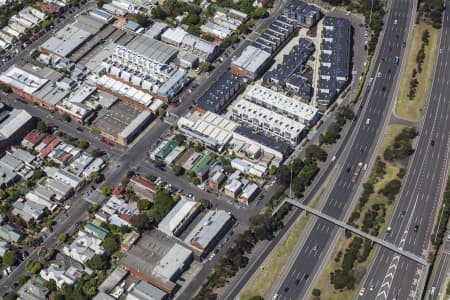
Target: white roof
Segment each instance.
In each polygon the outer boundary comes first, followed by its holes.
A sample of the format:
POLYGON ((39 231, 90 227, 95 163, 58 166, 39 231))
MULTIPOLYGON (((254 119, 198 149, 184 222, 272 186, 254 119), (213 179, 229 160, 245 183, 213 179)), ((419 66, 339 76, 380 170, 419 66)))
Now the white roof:
POLYGON ((248 199, 252 197, 254 193, 258 190, 258 186, 254 183, 249 183, 244 189, 241 195, 241 197, 248 199))
POLYGON ((174 234, 178 226, 180 226, 187 216, 189 216, 192 212, 193 208, 196 208, 197 202, 187 197, 183 196, 165 217, 161 221, 158 226, 159 230, 170 236, 174 234))
POLYGON ((201 246, 200 250, 204 250, 214 241, 216 237, 222 230, 225 225, 231 220, 231 216, 226 211, 222 210, 209 210, 202 219, 189 234, 186 238, 186 241, 191 243, 195 247, 201 246))
POLYGON ((245 69, 251 72, 255 72, 270 58, 271 54, 256 47, 249 45, 244 50, 238 58, 233 59, 232 63, 240 68, 245 69))
POLYGON ((179 27, 178 27, 174 29, 170 28, 165 31, 162 35, 161 37, 163 40, 166 39, 172 41, 177 44, 181 44, 183 40, 183 39, 188 33, 181 28, 179 27))
POLYGON ((298 117, 299 120, 308 125, 318 114, 318 109, 312 106, 300 101, 298 101, 292 98, 257 84, 249 86, 244 97, 248 100, 259 103, 264 104, 263 106, 269 108, 273 107, 275 111, 280 111, 285 112, 284 116, 291 117, 298 117))
POLYGON ((25 92, 29 94, 33 93, 39 89, 48 82, 48 79, 44 78, 37 74, 17 65, 13 65, 5 72, 0 75, 0 80, 6 84, 10 85, 25 92))
POLYGON ((54 37, 52 37, 46 41, 40 47, 62 57, 68 56, 70 54, 79 46, 85 42, 91 35, 91 33, 73 25, 68 24, 56 33, 54 37))
POLYGON ((155 267, 153 271, 156 274, 166 279, 166 280, 170 280, 181 270, 186 267, 185 265, 188 261, 192 255, 192 251, 176 243, 172 247, 161 259, 155 267))
POLYGON ((13 135, 23 126, 30 120, 32 119, 32 117, 27 111, 18 109, 13 109, 10 113, 8 118, 0 124, 0 133, 4 138, 8 138, 13 135))
POLYGON ((239 115, 243 114, 247 115, 247 120, 252 120, 256 122, 255 120, 262 124, 268 124, 264 128, 268 129, 272 131, 278 130, 280 131, 287 131, 297 135, 301 133, 305 128, 304 124, 289 118, 284 115, 278 113, 259 105, 253 103, 247 100, 242 99, 232 108, 234 112, 235 110, 239 115))

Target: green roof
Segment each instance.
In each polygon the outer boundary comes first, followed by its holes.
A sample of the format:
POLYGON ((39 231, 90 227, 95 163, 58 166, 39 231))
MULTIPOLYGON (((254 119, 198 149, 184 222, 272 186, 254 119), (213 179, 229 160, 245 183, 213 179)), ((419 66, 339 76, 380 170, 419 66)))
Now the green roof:
POLYGON ((61 149, 57 149, 54 154, 53 157, 54 159, 58 159, 59 157, 65 153, 65 151, 61 149))
POLYGON ((211 154, 209 152, 206 154, 200 159, 195 163, 191 170, 192 171, 197 174, 199 172, 212 160, 211 154))
POLYGON ((0 238, 5 240, 9 242, 19 242, 23 237, 23 233, 22 233, 18 230, 10 225, 3 225, 5 226, 0 226, 0 238))
POLYGON ((228 9, 223 7, 219 7, 215 10, 217 11, 225 14, 228 13, 228 9))
POLYGON ((85 230, 102 240, 104 240, 109 233, 110 232, 101 227, 95 225, 89 222, 84 227, 85 230))
POLYGON ((177 145, 176 141, 172 140, 171 140, 158 152, 156 156, 160 158, 160 159, 164 159, 175 149, 177 145))

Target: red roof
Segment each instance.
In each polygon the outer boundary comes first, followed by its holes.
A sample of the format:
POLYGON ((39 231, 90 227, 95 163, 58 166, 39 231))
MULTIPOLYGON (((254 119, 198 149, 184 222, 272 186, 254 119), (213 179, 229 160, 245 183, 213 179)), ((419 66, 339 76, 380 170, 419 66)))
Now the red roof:
POLYGON ((36 129, 34 129, 28 133, 24 138, 24 140, 34 146, 38 144, 45 136, 45 134, 40 131, 36 129))
POLYGON ((130 223, 132 216, 127 214, 119 214, 118 217, 123 220, 129 223, 130 223))
POLYGON ((133 183, 138 185, 142 188, 155 192, 157 186, 149 181, 146 180, 138 176, 134 176, 129 180, 133 183))
POLYGON ((58 159, 59 161, 63 163, 71 157, 71 154, 70 153, 64 152, 58 159))
POLYGON ((46 145, 40 152, 41 159, 42 158, 46 158, 51 151, 61 142, 58 138, 54 138, 51 142, 46 145))
POLYGON ((122 193, 123 195, 124 190, 122 186, 120 185, 118 185, 113 188, 112 195, 116 196, 117 197, 121 198, 123 197, 122 193))

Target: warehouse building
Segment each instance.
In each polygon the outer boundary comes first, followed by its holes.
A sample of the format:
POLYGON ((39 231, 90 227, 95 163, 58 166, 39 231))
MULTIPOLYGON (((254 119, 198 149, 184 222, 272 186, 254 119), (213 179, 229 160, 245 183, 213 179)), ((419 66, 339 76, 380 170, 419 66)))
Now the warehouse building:
POLYGON ((173 45, 193 54, 199 57, 201 61, 206 61, 211 62, 220 54, 220 50, 218 46, 211 42, 209 42, 198 37, 188 33, 181 28, 179 27, 174 29, 170 28, 165 31, 161 36, 161 40, 169 44, 173 45))
POLYGON ((352 27, 350 22, 346 19, 326 16, 323 23, 320 63, 318 89, 318 101, 321 106, 326 107, 332 104, 346 87, 350 81, 352 66, 352 27))
POLYGON ((11 146, 20 143, 20 142, 28 132, 32 130, 35 125, 35 120, 27 111, 19 109, 14 109, 11 111, 6 110, 4 105, 0 102, 0 154, 2 154, 11 146))
POLYGON ((201 210, 201 203, 184 196, 183 195, 177 203, 170 211, 161 221, 158 225, 158 229, 164 233, 169 236, 178 236, 189 224, 201 210))
POLYGON ((231 102, 240 92, 244 86, 243 80, 237 76, 229 72, 225 72, 220 78, 216 80, 213 84, 200 98, 197 103, 197 110, 202 112, 209 111, 215 113, 221 113, 231 102))
POLYGON ((40 46, 40 50, 44 52, 50 53, 60 58, 67 57, 80 47, 86 43, 92 36, 92 34, 82 29, 71 24, 68 24, 47 40, 40 46))
POLYGON ((244 96, 246 100, 258 105, 292 120, 300 123, 308 127, 310 127, 316 124, 320 117, 318 109, 312 106, 289 97, 258 84, 249 86, 244 96))
POLYGON ((250 80, 254 80, 263 74, 267 69, 271 63, 271 54, 261 49, 251 45, 248 45, 238 57, 232 59, 230 70, 233 74, 240 76, 249 78, 250 80))
POLYGON ((234 129, 238 126, 238 124, 214 113, 210 112, 207 112, 196 118, 193 114, 190 118, 182 117, 177 121, 178 130, 191 139, 200 142, 209 148, 220 153, 232 138, 234 129))
POLYGON ((296 21, 299 25, 307 27, 311 27, 315 25, 320 19, 322 15, 320 10, 317 6, 310 4, 304 2, 299 0, 291 0, 289 4, 283 9, 283 15, 291 19, 296 21))
POLYGON ((232 216, 227 212, 223 210, 209 210, 202 219, 192 230, 188 235, 184 241, 196 248, 199 252, 199 257, 205 257, 213 248, 217 243, 225 234, 229 229, 232 226, 233 220, 232 216))
POLYGON ((154 230, 143 234, 139 240, 124 256, 120 261, 120 265, 131 273, 135 277, 148 283, 169 294, 173 293, 178 285, 175 283, 178 278, 189 266, 193 259, 192 251, 181 245, 173 238, 165 236, 162 232, 154 230))

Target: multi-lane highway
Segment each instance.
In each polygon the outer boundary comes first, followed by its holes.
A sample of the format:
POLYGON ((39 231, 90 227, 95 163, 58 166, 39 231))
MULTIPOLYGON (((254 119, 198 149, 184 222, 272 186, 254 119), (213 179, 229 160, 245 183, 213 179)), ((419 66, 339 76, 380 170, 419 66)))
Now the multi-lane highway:
MULTIPOLYGON (((385 236, 386 240, 406 250, 426 258, 428 254, 429 245, 434 222, 437 217, 438 208, 447 177, 448 171, 448 161, 450 122, 450 104, 447 97, 450 93, 450 64, 448 64, 450 56, 450 17, 449 12, 445 10, 444 14, 440 40, 440 48, 436 63, 431 93, 428 100, 428 106, 416 149, 401 191, 394 214, 389 225, 392 227, 392 234, 385 236)), ((423 282, 425 270, 414 262, 404 258, 400 258, 389 251, 382 249, 377 252, 376 257, 363 284, 368 292, 362 299, 418 299, 420 295, 420 286, 423 282)), ((439 287, 437 287, 431 299, 438 299, 439 287)))
MULTIPOLYGON (((388 12, 385 22, 385 30, 381 40, 380 55, 375 59, 373 71, 369 80, 371 86, 367 96, 362 99, 364 105, 359 112, 357 128, 347 149, 344 153, 344 163, 338 167, 339 171, 322 211, 324 213, 336 218, 342 219, 349 208, 359 182, 352 183, 352 175, 358 162, 368 164, 372 157, 374 149, 382 133, 385 122, 393 97, 400 67, 394 63, 397 56, 402 61, 404 50, 403 44, 406 40, 408 35, 407 31, 411 24, 411 17, 413 5, 412 1, 404 0, 388 2, 388 12)), ((298 256, 291 266, 285 277, 281 282, 276 292, 280 299, 303 299, 311 281, 319 268, 328 249, 331 245, 337 229, 334 225, 323 220, 317 220, 302 248, 298 256)))

